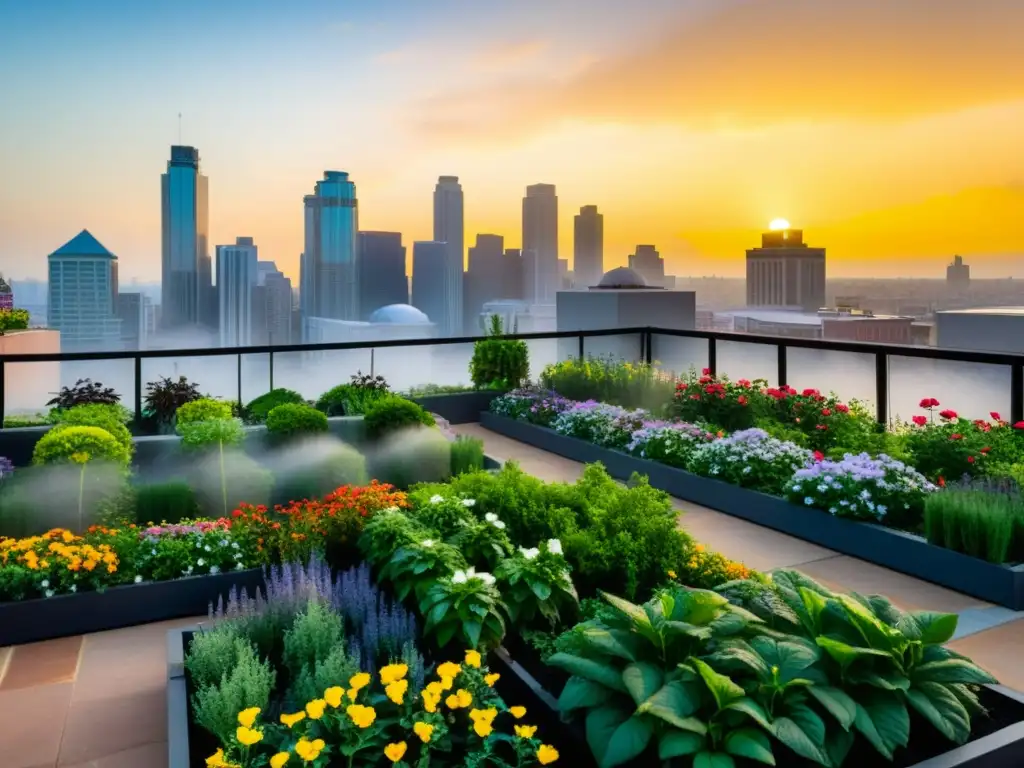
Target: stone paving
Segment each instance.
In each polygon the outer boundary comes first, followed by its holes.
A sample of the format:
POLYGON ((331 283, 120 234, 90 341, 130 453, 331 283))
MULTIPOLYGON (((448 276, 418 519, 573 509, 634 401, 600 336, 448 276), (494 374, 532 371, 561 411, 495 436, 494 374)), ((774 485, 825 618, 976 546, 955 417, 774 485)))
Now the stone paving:
MULTIPOLYGON (((166 634, 169 629, 194 625, 203 618, 199 617, 0 649, 0 767, 14 768, 166 768, 166 634)), ((904 608, 957 612, 962 623, 952 647, 972 657, 1008 687, 1024 690, 1024 665, 1018 659, 1024 644, 1024 616, 987 603, 677 499, 682 525, 700 541, 730 557, 760 570, 782 567, 795 567, 832 588, 887 595, 904 608)), ((462 425, 455 430, 483 438, 488 454, 501 460, 516 460, 524 470, 547 481, 573 481, 580 475, 583 465, 489 432, 476 425, 462 425)))

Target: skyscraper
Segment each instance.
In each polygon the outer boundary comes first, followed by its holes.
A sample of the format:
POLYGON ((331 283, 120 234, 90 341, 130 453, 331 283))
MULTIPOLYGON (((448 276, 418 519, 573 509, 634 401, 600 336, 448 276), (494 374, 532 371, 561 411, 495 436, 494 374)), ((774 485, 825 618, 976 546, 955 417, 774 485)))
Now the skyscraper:
POLYGON ((439 283, 443 293, 444 311, 442 316, 430 316, 442 336, 461 335, 463 319, 463 273, 465 265, 464 230, 464 200, 463 191, 456 176, 440 176, 434 191, 434 241, 446 243, 448 256, 442 268, 443 276, 439 283))
POLYGON ((216 256, 220 346, 225 347, 248 346, 252 344, 253 289, 258 285, 257 249, 251 237, 237 237, 235 245, 221 245, 216 247, 216 256))
POLYGON ((948 288, 955 290, 962 290, 968 288, 970 284, 970 266, 964 262, 962 256, 956 255, 952 263, 947 266, 946 271, 946 284, 948 288))
POLYGON ((447 316, 451 308, 446 304, 444 288, 445 270, 449 257, 449 253, 446 243, 433 241, 419 241, 413 243, 413 258, 411 304, 425 314, 436 325, 440 325, 436 318, 447 316))
POLYGON ((628 257, 628 266, 642 276, 649 287, 665 287, 665 279, 664 262, 654 245, 638 245, 634 253, 628 257))
POLYGON ((465 274, 464 293, 464 317, 463 326, 467 335, 476 335, 482 332, 480 325, 480 315, 484 304, 490 300, 512 298, 503 293, 503 264, 504 240, 502 236, 490 234, 477 234, 475 245, 469 248, 468 261, 468 269, 465 274))
POLYGON ((603 214, 598 213, 596 205, 581 206, 580 213, 574 217, 574 259, 573 268, 576 287, 584 289, 597 285, 604 273, 603 214))
POLYGON ((358 220, 356 189, 347 172, 325 170, 323 179, 316 184, 314 194, 305 196, 305 247, 302 264, 301 287, 311 295, 303 299, 304 312, 303 324, 309 316, 343 320, 359 320, 359 306, 358 246, 357 242, 358 220))
POLYGON ((388 305, 409 303, 409 287, 406 272, 406 249, 402 242, 402 233, 392 232, 365 231, 358 234, 358 249, 360 288, 360 319, 366 322, 375 310, 388 305))
POLYGON ((804 243, 802 230, 788 229, 765 232, 762 236, 762 247, 746 250, 746 275, 747 305, 815 311, 825 306, 826 256, 824 248, 810 248, 804 243))
POLYGON ((267 345, 284 345, 292 342, 293 298, 291 280, 279 271, 266 274, 264 286, 266 299, 266 327, 267 345))
POLYGON ((162 254, 161 315, 163 327, 169 329, 211 322, 211 270, 208 240, 208 178, 201 174, 199 153, 196 148, 187 146, 172 146, 166 173, 162 174, 162 254))
POLYGON ((61 352, 121 350, 121 322, 116 315, 116 298, 118 291, 117 258, 96 240, 86 229, 48 256, 48 326, 61 333, 61 352))
POLYGON ((554 304, 558 281, 558 201, 555 186, 550 184, 536 184, 527 187, 526 195, 523 200, 522 233, 523 258, 527 263, 527 281, 524 286, 524 299, 528 302, 538 304, 554 304), (527 252, 533 252, 532 258, 528 259, 527 252))

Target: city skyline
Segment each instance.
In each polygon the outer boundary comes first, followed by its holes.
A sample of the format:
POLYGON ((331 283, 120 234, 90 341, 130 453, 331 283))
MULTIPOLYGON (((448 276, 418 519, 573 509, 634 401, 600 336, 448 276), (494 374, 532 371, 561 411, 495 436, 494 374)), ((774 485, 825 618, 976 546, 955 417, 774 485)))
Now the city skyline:
POLYGON ((310 0, 286 8, 229 0, 212 8, 187 0, 143 7, 99 0, 88 8, 66 1, 45 8, 13 4, 0 31, 0 68, 13 73, 0 134, 7 183, 0 192, 0 270, 16 279, 45 275, 45 255, 82 227, 102 233, 128 279, 155 280, 160 272, 159 192, 154 179, 172 143, 196 146, 210 181, 210 243, 230 242, 244 231, 297 283, 304 225, 296 203, 325 169, 342 168, 359 181, 362 229, 401 232, 407 243, 432 239, 430 189, 439 175, 458 175, 465 193, 465 232, 503 234, 509 247, 521 246, 519 201, 532 183, 552 183, 560 199, 558 256, 572 257, 572 216, 584 205, 597 205, 605 218, 605 267, 620 266, 641 242, 655 244, 672 275, 742 275, 744 256, 771 218, 786 217, 829 251, 830 272, 838 276, 940 276, 953 253, 967 257, 977 278, 1024 274, 1024 134, 1014 129, 1024 118, 1024 54, 1012 33, 1024 23, 1024 6, 1003 0, 841 4, 786 0, 775 3, 650 0, 646 14, 631 14, 617 2, 560 2, 492 8, 461 0, 442 0, 428 8, 403 0, 378 8, 341 9, 337 4, 310 0), (254 67, 193 54, 244 29, 256 58, 254 67), (190 19, 190 36, 165 39, 165 25, 181 16, 190 19), (333 52, 314 65, 304 53, 310 45, 333 52), (45 39, 53 54, 39 62, 31 53, 45 39), (800 44, 778 47, 780 36, 800 44))

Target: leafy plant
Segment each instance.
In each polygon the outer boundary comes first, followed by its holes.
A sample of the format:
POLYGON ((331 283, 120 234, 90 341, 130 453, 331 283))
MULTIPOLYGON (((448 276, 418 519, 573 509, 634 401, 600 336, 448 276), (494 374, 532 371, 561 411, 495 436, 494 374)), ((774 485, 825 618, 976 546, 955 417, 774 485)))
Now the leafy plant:
POLYGON ((324 413, 310 406, 303 404, 287 403, 274 407, 267 416, 266 423, 268 433, 275 437, 282 439, 289 439, 301 436, 326 433, 329 429, 327 417, 324 413))
POLYGON ((233 419, 232 404, 209 398, 201 398, 182 404, 175 412, 175 423, 179 433, 185 425, 208 421, 225 421, 233 419))
POLYGON ((418 404, 400 396, 394 395, 385 395, 372 404, 365 413, 364 419, 367 436, 371 439, 379 439, 387 435, 418 425, 432 427, 436 425, 433 417, 418 404))
POLYGON ((379 577, 390 581, 394 584, 395 593, 400 600, 404 600, 412 593, 418 600, 422 600, 427 591, 440 579, 449 578, 459 570, 466 571, 466 564, 460 552, 454 547, 432 538, 422 538, 417 541, 403 546, 393 554, 379 571, 379 577))
POLYGON ((224 671, 220 680, 198 688, 193 697, 193 717, 196 723, 214 735, 223 743, 231 743, 238 726, 238 713, 253 707, 263 709, 268 706, 276 675, 268 662, 260 660, 252 646, 247 644, 239 646, 234 664, 224 671))
POLYGON ((470 376, 475 387, 480 389, 491 388, 514 389, 525 383, 529 377, 529 349, 524 341, 505 337, 500 316, 492 315, 487 332, 487 338, 474 342, 473 355, 470 362, 470 376))
POLYGON ((458 435, 451 447, 451 475, 455 475, 484 469, 484 463, 485 454, 483 441, 477 438, 466 435, 458 435))
POLYGON ((0 309, 0 336, 8 331, 19 330, 24 330, 29 327, 30 319, 30 314, 28 310, 19 308, 11 309, 0 309))
POLYGON ((361 370, 357 370, 357 373, 350 377, 352 386, 360 389, 369 390, 375 390, 382 393, 389 393, 389 386, 385 378, 381 375, 363 374, 361 370))
POLYGON ((347 416, 364 414, 374 403, 389 394, 388 384, 382 376, 365 375, 358 371, 357 374, 351 376, 350 382, 336 386, 321 395, 316 402, 316 408, 330 416, 347 416))
POLYGON ((538 547, 527 549, 521 548, 516 556, 505 559, 498 565, 495 574, 501 592, 505 597, 511 621, 518 626, 529 626, 537 614, 541 614, 553 630, 569 617, 576 615, 579 610, 579 600, 570 576, 570 570, 562 554, 561 544, 556 540, 551 540, 538 547))
POLYGON ((195 383, 189 382, 185 376, 180 376, 176 381, 166 377, 162 377, 156 381, 147 383, 144 401, 144 413, 155 420, 160 426, 167 427, 172 425, 175 415, 180 407, 203 397, 195 383))
POLYGON ((1024 504, 1017 484, 1013 482, 996 482, 979 479, 971 482, 948 486, 943 492, 929 495, 925 501, 924 522, 924 533, 930 543, 995 563, 1011 563, 1024 561, 1024 504))
POLYGON ((121 466, 127 466, 130 461, 130 454, 125 445, 106 430, 97 426, 86 426, 69 425, 55 427, 46 432, 36 444, 33 453, 33 465, 61 463, 71 463, 83 466, 91 461, 108 462, 121 466))
POLYGON ((445 539, 455 536, 465 528, 475 523, 476 518, 471 510, 475 503, 474 499, 456 497, 449 495, 433 494, 427 500, 418 494, 412 515, 425 529, 433 531, 445 539))
POLYGON ((57 411, 57 425, 78 426, 93 426, 102 428, 109 433, 123 445, 130 456, 134 453, 134 443, 131 433, 125 425, 123 409, 118 405, 92 404, 78 405, 66 411, 57 411))
POLYGON ((199 508, 195 492, 190 484, 183 480, 169 480, 164 482, 144 484, 136 487, 136 517, 134 522, 141 524, 157 522, 176 523, 182 520, 192 519, 198 516, 199 508))
POLYGON ((508 609, 495 586, 495 578, 490 574, 469 568, 464 571, 459 570, 449 577, 442 578, 432 583, 426 590, 419 602, 420 613, 426 617, 424 631, 434 635, 440 648, 446 647, 454 638, 471 648, 489 650, 496 648, 505 636, 505 623, 503 615, 507 614, 508 609))
POLYGON ((462 553, 467 562, 477 567, 493 570, 501 562, 512 554, 513 547, 505 531, 505 526, 494 513, 487 513, 485 520, 474 520, 457 531, 451 539, 452 544, 462 553))
POLYGON ((89 378, 78 379, 72 387, 62 387, 55 397, 46 403, 47 407, 68 410, 76 406, 90 404, 117 405, 120 401, 120 396, 111 387, 105 387, 99 382, 94 382, 89 378))
POLYGON ((300 393, 284 388, 278 388, 269 391, 255 398, 246 405, 243 410, 245 420, 251 423, 260 424, 265 423, 270 412, 279 405, 290 404, 301 404, 305 402, 300 393))
POLYGON ((614 356, 588 356, 584 358, 570 358, 546 366, 540 377, 541 386, 572 400, 579 401, 592 400, 629 409, 645 409, 660 413, 673 398, 674 380, 651 364, 626 361, 614 356))

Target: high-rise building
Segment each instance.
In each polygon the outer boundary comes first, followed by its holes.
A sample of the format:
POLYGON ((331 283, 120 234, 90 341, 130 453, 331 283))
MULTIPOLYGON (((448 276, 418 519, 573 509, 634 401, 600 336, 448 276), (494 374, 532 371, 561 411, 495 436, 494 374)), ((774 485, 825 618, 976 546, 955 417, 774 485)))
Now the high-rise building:
POLYGON ((483 330, 480 326, 480 317, 483 306, 486 302, 498 299, 510 298, 502 293, 503 283, 504 240, 502 236, 490 234, 477 234, 475 245, 469 248, 468 257, 468 268, 465 274, 464 293, 464 315, 463 326, 467 335, 477 335, 483 330))
POLYGON ((574 259, 573 268, 576 288, 586 289, 597 284, 604 272, 604 239, 603 214, 598 213, 596 205, 581 206, 580 213, 574 217, 574 259))
POLYGON ((962 290, 968 288, 970 284, 970 266, 964 262, 962 256, 956 255, 952 263, 947 266, 946 271, 946 277, 947 287, 956 290, 962 290))
POLYGON ((0 275, 0 310, 10 310, 14 308, 14 296, 12 288, 6 280, 0 275))
POLYGON ((358 214, 356 189, 347 172, 325 170, 323 179, 316 184, 314 194, 305 196, 305 248, 303 256, 301 282, 304 293, 309 293, 303 300, 303 324, 310 317, 346 320, 358 320, 360 315, 358 261, 358 214))
POLYGON ((440 176, 434 191, 434 242, 446 242, 448 257, 443 267, 443 279, 438 283, 443 291, 444 313, 440 316, 429 316, 436 325, 441 336, 460 336, 463 329, 463 274, 465 266, 464 229, 464 197, 462 188, 456 176, 440 176))
POLYGON ((121 324, 115 310, 118 285, 117 258, 96 240, 86 229, 48 256, 48 328, 60 331, 62 351, 105 351, 122 349, 121 324))
POLYGON ((524 286, 525 301, 538 304, 554 304, 558 283, 558 201, 555 186, 550 184, 536 184, 527 187, 526 194, 523 200, 522 231, 522 249, 525 260, 527 251, 533 251, 532 268, 527 270, 528 281, 524 286))
POLYGON ((639 273, 650 287, 665 287, 665 281, 664 262, 654 245, 638 245, 634 254, 629 255, 628 262, 629 268, 639 273))
POLYGON ((121 320, 121 337, 123 345, 126 350, 146 350, 148 340, 147 311, 150 302, 149 297, 140 292, 119 292, 116 298, 116 316, 121 320))
POLYGON ((402 234, 394 232, 364 231, 358 233, 358 248, 360 291, 360 320, 368 321, 373 312, 382 307, 397 304, 409 304, 409 286, 406 271, 406 249, 402 242, 402 234))
POLYGON ((258 284, 258 253, 251 237, 237 237, 235 245, 219 245, 216 249, 220 347, 248 346, 252 344, 253 312, 253 290, 258 284))
POLYGON ((505 250, 502 260, 501 279, 501 294, 503 298, 522 300, 524 296, 524 262, 521 249, 510 248, 505 250))
POLYGON ((746 276, 747 306, 764 306, 777 308, 815 311, 825 306, 826 254, 824 248, 812 248, 803 243, 803 230, 789 229, 768 231, 762 235, 762 247, 746 250, 746 276))
MULTIPOLYGON (((444 288, 445 272, 449 254, 446 243, 433 241, 419 241, 413 243, 413 259, 411 301, 412 305, 426 315, 434 325, 439 325, 435 317, 445 317, 450 311, 450 307, 446 305, 444 288)), ((443 333, 439 327, 439 335, 451 335, 443 333)))
POLYGON ((268 345, 283 345, 292 343, 293 329, 293 300, 291 280, 280 272, 276 271, 266 275, 264 284, 266 307, 265 315, 266 321, 266 336, 268 345))
POLYGON ((161 315, 164 328, 171 329, 203 323, 209 325, 213 322, 212 312, 213 296, 208 238, 208 178, 201 174, 199 153, 196 148, 187 146, 172 146, 166 173, 162 174, 162 252, 161 315))

